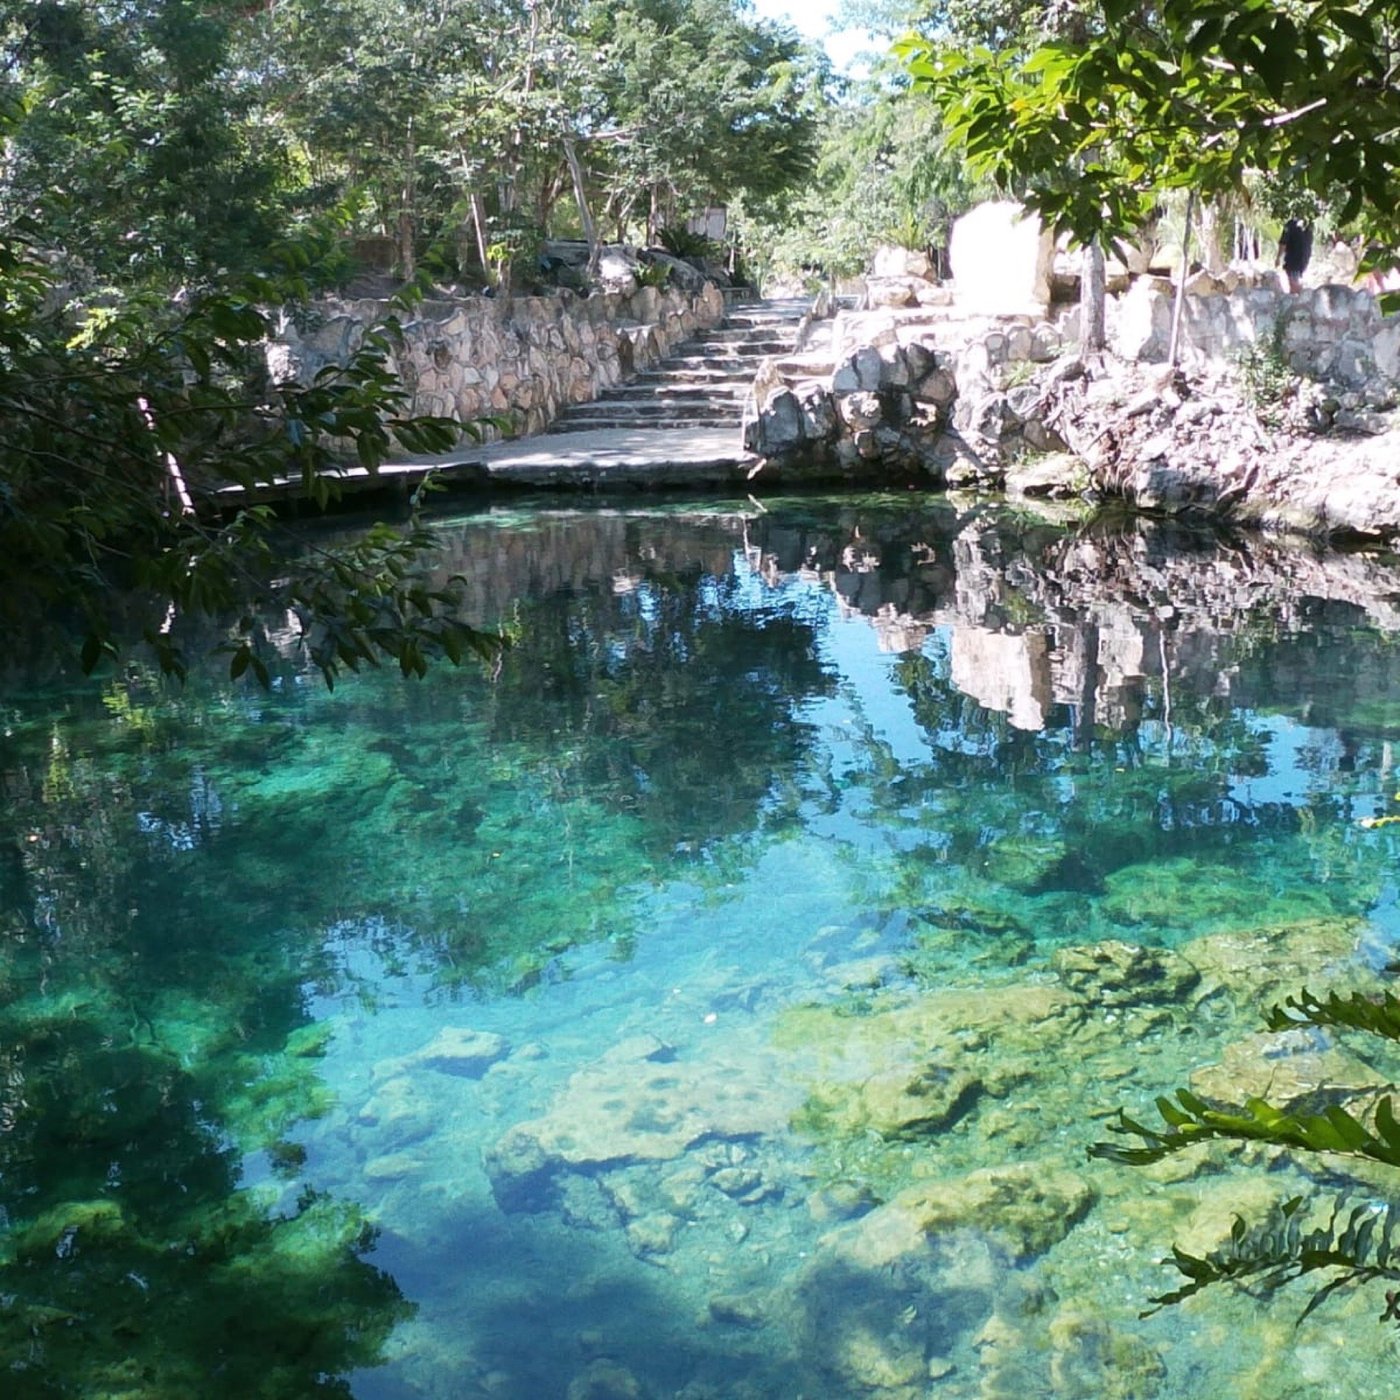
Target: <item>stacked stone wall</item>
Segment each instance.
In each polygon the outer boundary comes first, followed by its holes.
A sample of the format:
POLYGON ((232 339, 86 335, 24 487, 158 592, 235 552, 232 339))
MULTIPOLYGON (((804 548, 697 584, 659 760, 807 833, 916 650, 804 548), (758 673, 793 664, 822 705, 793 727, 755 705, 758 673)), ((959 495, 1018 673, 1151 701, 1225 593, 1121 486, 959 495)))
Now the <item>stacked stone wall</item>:
MULTIPOLYGON (((684 338, 723 321, 724 299, 717 287, 707 283, 698 292, 651 288, 579 298, 568 292, 549 297, 487 298, 423 302, 403 325, 403 343, 393 366, 412 394, 412 412, 471 422, 490 416, 502 420, 506 437, 542 432, 567 404, 582 402, 654 365, 684 338)), ((374 300, 321 302, 308 317, 285 321, 267 357, 273 377, 308 381, 325 365, 343 362, 360 344, 367 327, 385 315, 386 303, 374 300)), ((487 438, 503 435, 492 427, 487 438)))
MULTIPOLYGON (((1031 452, 1064 448, 1050 412, 1058 383, 1085 373, 1076 346, 1077 313, 1071 311, 1052 320, 1029 315, 971 316, 946 289, 940 301, 926 295, 920 305, 842 314, 833 323, 827 355, 770 362, 757 379, 744 440, 753 452, 780 463, 799 457, 836 465, 843 473, 869 477, 917 474, 955 483, 973 452, 976 479, 999 485, 1000 467, 1031 452)), ((1180 360, 1187 371, 1242 382, 1241 360, 1262 355, 1304 378, 1288 409, 1307 430, 1382 433, 1392 425, 1387 411, 1400 402, 1400 317, 1382 315, 1374 296, 1362 289, 1330 284, 1297 295, 1259 285, 1190 293, 1184 299, 1180 360)), ((1125 385, 1132 381, 1131 367, 1165 363, 1170 339, 1174 289, 1167 280, 1143 275, 1108 303, 1108 337, 1125 385)))
MULTIPOLYGON (((1291 295, 1273 287, 1254 287, 1184 297, 1181 358, 1188 369, 1228 363, 1253 350, 1277 350, 1295 372, 1393 402, 1400 385, 1400 318, 1382 315, 1375 298, 1364 289, 1331 284, 1291 295)), ((1141 277, 1121 296, 1108 301, 1110 346, 1122 359, 1139 362, 1165 362, 1168 353, 1174 290, 1165 278, 1141 277)))

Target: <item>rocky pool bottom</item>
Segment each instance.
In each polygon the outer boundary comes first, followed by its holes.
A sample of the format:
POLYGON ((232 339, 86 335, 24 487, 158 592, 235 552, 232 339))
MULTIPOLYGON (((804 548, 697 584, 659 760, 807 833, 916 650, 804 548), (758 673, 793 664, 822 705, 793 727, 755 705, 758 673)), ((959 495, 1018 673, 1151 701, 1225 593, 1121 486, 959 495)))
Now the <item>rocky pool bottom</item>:
MULTIPOLYGON (((1228 1102, 1257 1091, 1288 1108, 1377 1090, 1388 1070, 1314 1036, 1256 1034, 1255 1006, 1319 975, 1355 982, 1356 922, 1319 920, 1206 935, 1168 951, 1115 941, 1059 949, 1046 964, 928 986, 877 928, 825 928, 796 950, 803 976, 759 986, 734 966, 689 969, 684 984, 622 1018, 608 998, 615 1038, 597 1055, 561 1054, 550 1035, 520 1043, 454 1016, 408 1055, 382 1057, 356 1076, 358 1109, 327 1147, 326 1184, 357 1196, 386 1228, 376 1258, 403 1281, 400 1262, 440 1273, 420 1313, 389 1342, 394 1366, 356 1388, 373 1395, 1074 1397, 1387 1395, 1396 1337, 1376 1324, 1377 1300, 1363 1289, 1296 1327, 1305 1290, 1261 1301, 1223 1291, 1142 1321, 1149 1298, 1182 1281, 1159 1263, 1169 1241, 1198 1255, 1225 1244, 1237 1212, 1254 1218, 1288 1200, 1384 1199, 1384 1172, 1368 1183, 1272 1149, 1202 1148, 1140 1171, 1086 1159, 1115 1104, 1146 1108, 1156 1093, 1178 1082, 1228 1102)), ((615 976, 581 968, 574 994, 585 1004, 615 976)), ((929 928, 920 950, 956 940, 929 928)))
POLYGON ((1384 986, 1397 932, 1392 744, 1400 718, 1385 561, 1256 552, 1137 531, 1097 534, 955 507, 874 501, 697 511, 513 513, 444 528, 445 566, 475 561, 483 617, 515 598, 518 643, 496 675, 434 674, 420 687, 372 676, 327 695, 288 665, 267 696, 197 680, 176 696, 140 677, 18 687, 4 706, 5 862, 0 868, 0 1343, 8 1395, 114 1397, 355 1395, 363 1400, 618 1400, 622 1398, 1389 1397, 1400 1351, 1377 1285, 1340 1294, 1299 1324, 1307 1286, 1259 1297, 1222 1289, 1142 1319, 1150 1299, 1181 1282, 1162 1261, 1171 1242, 1200 1253, 1285 1199, 1383 1205, 1393 1172, 1216 1143, 1138 1170, 1087 1157, 1121 1107, 1151 1119, 1153 1098, 1181 1084, 1219 1102, 1261 1093, 1282 1108, 1366 1101, 1396 1078, 1398 1056, 1349 1034, 1261 1031, 1264 1010, 1296 991, 1384 986))

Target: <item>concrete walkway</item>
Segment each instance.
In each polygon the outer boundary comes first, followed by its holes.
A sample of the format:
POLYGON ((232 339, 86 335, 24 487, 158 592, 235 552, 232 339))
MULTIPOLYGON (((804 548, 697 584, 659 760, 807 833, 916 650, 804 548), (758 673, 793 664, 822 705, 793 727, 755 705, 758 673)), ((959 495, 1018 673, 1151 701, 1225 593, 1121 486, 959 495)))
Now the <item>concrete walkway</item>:
MULTIPOLYGON (((545 434, 482 445, 466 442, 449 454, 398 458, 374 471, 350 464, 331 475, 343 496, 386 491, 408 496, 430 473, 446 488, 584 490, 743 487, 760 462, 742 447, 743 400, 764 357, 788 350, 806 307, 802 301, 737 304, 718 328, 698 332, 652 369, 586 403, 569 407, 545 434)), ((235 487, 221 493, 221 505, 230 508, 294 496, 301 483, 291 478, 247 491, 235 487)))
POLYGON ((494 443, 473 453, 480 478, 501 486, 604 489, 610 486, 655 487, 743 483, 760 460, 743 449, 740 429, 695 427, 666 429, 618 428, 581 431, 494 443))
MULTIPOLYGON (((743 450, 737 429, 606 429, 504 441, 484 446, 467 444, 456 452, 434 456, 420 456, 384 463, 375 473, 356 465, 328 474, 344 497, 385 491, 408 496, 430 473, 448 489, 655 489, 744 485, 760 460, 743 450)), ((236 486, 220 493, 221 506, 228 509, 287 498, 299 492, 300 480, 290 478, 248 491, 236 486)))

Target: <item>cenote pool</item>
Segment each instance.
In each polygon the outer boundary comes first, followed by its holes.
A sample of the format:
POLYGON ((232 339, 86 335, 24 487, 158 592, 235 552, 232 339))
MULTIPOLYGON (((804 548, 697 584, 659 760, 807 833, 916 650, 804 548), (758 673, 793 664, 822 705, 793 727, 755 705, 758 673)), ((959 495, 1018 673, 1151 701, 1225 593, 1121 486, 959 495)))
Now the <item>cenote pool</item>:
POLYGON ((1398 1070, 1371 1042, 1312 1033, 1260 1038, 1262 1012, 1294 990, 1381 986, 1397 951, 1396 827, 1370 822, 1400 812, 1400 574, 1381 561, 1139 528, 1080 525, 908 497, 492 512, 441 522, 443 571, 463 573, 478 621, 507 623, 518 641, 496 668, 362 676, 328 691, 289 657, 267 693, 199 675, 175 693, 136 670, 118 680, 16 680, 2 702, 0 920, 0 1393, 10 1399, 357 1396, 362 1400, 738 1400, 1393 1396, 1400 1349, 1376 1287, 1340 1294, 1298 1326, 1307 1288, 1259 1298, 1219 1291, 1141 1319, 1149 1299, 1181 1282, 1161 1261, 1173 1240, 1200 1252, 1283 1199, 1384 1201, 1395 1180, 1223 1145, 1136 1170, 1086 1157, 1120 1105, 1153 1120, 1153 1097, 1188 1082, 1207 1097, 1370 1090, 1398 1070))

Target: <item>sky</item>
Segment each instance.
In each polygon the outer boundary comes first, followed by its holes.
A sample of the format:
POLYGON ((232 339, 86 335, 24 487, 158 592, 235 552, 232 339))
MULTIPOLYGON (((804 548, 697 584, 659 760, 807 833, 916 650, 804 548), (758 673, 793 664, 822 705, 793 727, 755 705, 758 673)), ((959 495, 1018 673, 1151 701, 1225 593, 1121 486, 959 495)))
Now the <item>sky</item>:
POLYGON ((847 71, 857 52, 874 47, 868 35, 858 30, 831 31, 832 18, 837 7, 837 0, 777 0, 753 0, 755 12, 761 17, 790 23, 803 35, 823 42, 837 71, 847 71))

